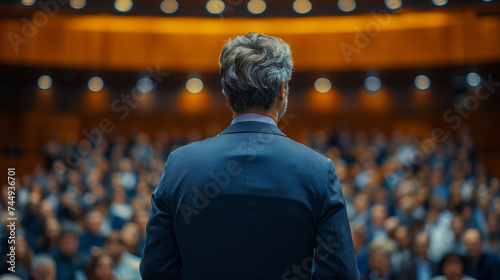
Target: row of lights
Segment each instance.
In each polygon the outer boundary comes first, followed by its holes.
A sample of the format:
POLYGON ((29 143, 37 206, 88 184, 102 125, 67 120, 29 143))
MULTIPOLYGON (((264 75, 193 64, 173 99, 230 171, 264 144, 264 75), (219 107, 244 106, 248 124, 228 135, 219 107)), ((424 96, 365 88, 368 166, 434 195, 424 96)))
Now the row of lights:
MULTIPOLYGON (((365 78, 364 83, 365 89, 371 92, 376 92, 380 90, 382 86, 382 83, 379 77, 372 75, 365 78)), ((315 81, 314 86, 315 90, 321 93, 329 92, 332 88, 332 84, 330 80, 326 78, 319 78, 315 81)), ((425 75, 417 75, 414 80, 415 87, 420 90, 425 90, 429 88, 431 84, 430 79, 425 75)), ((471 87, 476 87, 481 83, 481 79, 480 75, 474 72, 467 73, 466 80, 467 84, 471 87)))
MULTIPOLYGON (((247 4, 248 11, 253 14, 261 14, 266 10, 267 6, 264 0, 250 0, 247 4)), ((308 0, 294 0, 293 5, 292 5, 295 12, 301 14, 306 14, 312 10, 312 3, 308 0)), ((206 4, 206 8, 209 13, 216 14, 222 13, 225 9, 225 3, 221 0, 209 0, 206 4)), ((175 13, 179 7, 179 3, 175 0, 163 0, 160 5, 161 10, 165 13, 170 14, 175 13)), ((337 5, 340 10, 344 12, 350 12, 356 9, 357 4, 355 0, 338 0, 337 5)), ((127 12, 131 10, 133 6, 133 0, 115 0, 114 6, 117 11, 123 12, 127 12)), ((388 9, 395 10, 402 7, 402 0, 383 0, 388 9)), ((82 9, 86 4, 86 0, 70 0, 70 6, 75 9, 82 9)), ((449 0, 432 0, 432 3, 436 6, 443 6, 447 4, 449 0)), ((37 0, 21 0, 22 4, 27 6, 31 6, 35 4, 37 0)), ((493 0, 482 0, 485 2, 489 2, 493 0)))
MULTIPOLYGON (((137 81, 136 86, 137 90, 143 93, 147 93, 152 91, 154 89, 155 85, 152 79, 148 77, 142 77, 137 81)), ((198 78, 191 78, 186 81, 185 87, 188 92, 194 93, 198 93, 202 91, 204 86, 202 81, 198 78)), ((104 87, 104 83, 102 79, 98 76, 94 76, 88 80, 87 86, 90 91, 97 92, 101 91, 104 87)), ((53 83, 52 78, 48 75, 41 75, 38 80, 38 87, 43 90, 51 89, 53 83)))
MULTIPOLYGON (((364 85, 367 91, 376 92, 380 90, 382 86, 382 83, 379 77, 371 75, 367 77, 364 82, 364 85)), ((189 78, 185 85, 186 91, 193 93, 197 93, 201 92, 204 86, 200 78, 189 78)), ((142 77, 137 81, 136 88, 141 92, 146 93, 152 91, 155 86, 154 82, 148 77, 142 77)), ((331 90, 332 84, 330 80, 326 78, 319 78, 315 81, 314 86, 315 90, 321 93, 327 92, 331 90)), ((96 92, 100 91, 105 86, 102 78, 95 76, 90 78, 87 84, 89 90, 96 92)), ((425 90, 429 88, 431 84, 430 79, 425 75, 417 75, 414 81, 416 89, 425 90)), ((472 87, 478 86, 481 82, 481 78, 476 72, 469 72, 466 77, 467 84, 472 87)), ((52 85, 52 78, 48 75, 43 75, 38 80, 38 85, 40 89, 49 89, 52 85)))

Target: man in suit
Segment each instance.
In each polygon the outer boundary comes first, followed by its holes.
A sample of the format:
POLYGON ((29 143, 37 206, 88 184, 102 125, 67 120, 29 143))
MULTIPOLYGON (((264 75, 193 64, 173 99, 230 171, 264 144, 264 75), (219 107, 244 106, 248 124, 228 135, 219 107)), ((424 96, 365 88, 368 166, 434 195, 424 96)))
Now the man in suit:
POLYGON ((169 155, 161 181, 152 196, 152 209, 148 225, 144 253, 140 268, 143 279, 224 280, 253 279, 358 279, 356 259, 342 191, 332 161, 307 147, 291 140, 277 128, 278 121, 285 113, 293 64, 289 46, 280 39, 256 33, 249 33, 226 43, 219 58, 223 91, 234 113, 233 123, 217 136, 179 148, 169 155))

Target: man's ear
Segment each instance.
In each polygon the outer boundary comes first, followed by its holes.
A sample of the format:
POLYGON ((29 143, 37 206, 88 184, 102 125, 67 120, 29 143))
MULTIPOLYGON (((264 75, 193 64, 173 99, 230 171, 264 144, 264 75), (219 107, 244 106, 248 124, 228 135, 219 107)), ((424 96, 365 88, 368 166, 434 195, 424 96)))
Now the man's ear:
POLYGON ((286 82, 283 82, 280 88, 280 93, 279 95, 280 99, 285 99, 286 93, 286 82))

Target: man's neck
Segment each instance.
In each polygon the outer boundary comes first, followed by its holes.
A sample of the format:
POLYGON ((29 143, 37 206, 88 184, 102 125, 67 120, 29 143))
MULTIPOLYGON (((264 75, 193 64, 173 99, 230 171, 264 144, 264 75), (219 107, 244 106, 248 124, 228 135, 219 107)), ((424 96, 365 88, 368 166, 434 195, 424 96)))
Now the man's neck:
POLYGON ((245 112, 239 113, 233 113, 233 118, 234 118, 241 115, 249 113, 254 113, 263 115, 267 116, 271 118, 277 123, 278 123, 278 114, 276 114, 273 110, 265 111, 251 108, 251 109, 246 110, 245 112))

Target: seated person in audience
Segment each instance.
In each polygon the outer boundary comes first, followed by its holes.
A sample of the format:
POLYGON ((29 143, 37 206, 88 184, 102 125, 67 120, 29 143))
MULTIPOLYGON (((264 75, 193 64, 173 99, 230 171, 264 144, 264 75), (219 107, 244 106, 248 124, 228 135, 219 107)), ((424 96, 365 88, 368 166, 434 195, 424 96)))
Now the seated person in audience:
POLYGON ((125 191, 128 197, 132 197, 135 193, 135 189, 137 182, 138 178, 136 170, 134 168, 132 159, 124 157, 119 160, 119 171, 115 174, 125 191))
POLYGON ((49 217, 51 218, 46 219, 44 223, 42 235, 38 238, 37 243, 38 247, 37 248, 37 252, 46 252, 55 249, 57 246, 58 239, 61 232, 61 225, 59 221, 54 217, 49 217))
POLYGON ((351 222, 351 232, 355 253, 357 258, 358 268, 360 275, 364 275, 368 272, 369 268, 368 261, 368 252, 366 246, 366 225, 362 223, 351 222))
POLYGON ((137 252, 138 256, 142 256, 142 252, 144 247, 146 233, 147 223, 149 219, 149 212, 144 209, 142 209, 135 212, 134 221, 139 227, 140 231, 139 232, 139 239, 137 243, 137 252))
POLYGON ((29 272, 31 265, 33 254, 26 239, 22 236, 16 236, 15 240, 15 244, 11 244, 5 241, 5 247, 3 257, 0 263, 0 275, 7 274, 18 277, 23 280, 30 280, 29 272), (12 266, 11 263, 6 262, 11 258, 6 254, 10 254, 11 248, 12 245, 16 246, 15 247, 15 271, 10 270, 12 266))
POLYGON ((130 204, 125 191, 122 187, 115 187, 115 188, 109 210, 109 213, 113 222, 113 229, 121 229, 125 223, 132 219, 134 211, 130 204))
POLYGON ((80 236, 80 240, 79 251, 85 255, 90 256, 92 247, 102 247, 104 243, 104 237, 100 234, 101 226, 103 221, 103 217, 102 213, 96 210, 91 210, 86 214, 85 219, 85 226, 86 232, 80 236))
POLYGON ((439 276, 432 277, 432 280, 476 280, 476 279, 464 274, 465 261, 463 257, 457 253, 451 252, 452 253, 445 254, 441 261, 439 265, 439 276))
POLYGON ((371 211, 371 217, 368 228, 370 241, 375 240, 373 241, 386 240, 388 237, 387 233, 383 226, 384 222, 388 216, 388 211, 385 205, 379 203, 372 206, 371 211))
POLYGON ((57 264, 57 280, 71 280, 75 279, 77 275, 81 274, 87 260, 87 259, 83 254, 78 251, 79 245, 79 240, 77 230, 72 226, 65 225, 59 238, 58 248, 52 251, 51 255, 57 264))
POLYGON ((396 217, 392 217, 387 219, 384 225, 391 239, 395 240, 397 246, 395 252, 391 256, 392 269, 396 274, 400 271, 404 260, 411 257, 411 238, 408 227, 404 225, 398 225, 399 221, 396 217))
POLYGON ((365 224, 369 222, 370 218, 370 212, 369 208, 370 204, 370 198, 366 192, 361 191, 357 193, 354 199, 354 213, 353 217, 350 217, 351 221, 356 223, 365 224))
POLYGON ((140 237, 140 229, 138 225, 134 222, 129 222, 124 225, 120 232, 120 235, 123 242, 125 246, 125 251, 126 251, 131 254, 138 256, 139 254, 138 249, 138 245, 140 237))
POLYGON ((140 258, 129 253, 125 249, 126 246, 118 232, 114 231, 107 237, 104 244, 104 248, 105 252, 111 256, 114 262, 114 266, 113 270, 114 274, 118 279, 123 280, 140 280, 141 278, 139 268, 140 258))
POLYGON ((0 276, 0 280, 24 280, 19 277, 15 275, 11 274, 4 274, 0 276))
POLYGON ((93 257, 87 264, 85 268, 85 273, 87 277, 87 280, 122 280, 116 278, 113 274, 113 269, 114 263, 112 257, 104 253, 100 253, 93 257))
POLYGON ((455 214, 452 220, 451 224, 451 228, 453 232, 454 238, 453 247, 453 251, 457 253, 462 255, 466 253, 464 245, 462 241, 463 234, 465 230, 465 224, 464 220, 462 216, 458 214, 455 214))
POLYGON ((360 280, 395 280, 396 278, 391 271, 391 255, 393 250, 392 245, 387 241, 375 241, 370 244, 369 248, 368 259, 369 265, 369 269, 366 274, 361 276, 360 280))
POLYGON ((54 260, 48 255, 36 255, 32 261, 31 268, 31 275, 34 280, 55 280, 60 278, 57 278, 56 264, 54 260))
POLYGON ((464 244, 467 251, 465 261, 465 274, 469 275, 479 280, 496 280, 500 279, 500 263, 497 257, 489 253, 483 252, 483 243, 481 233, 476 229, 469 229, 465 231, 463 236, 464 244))
POLYGON ((417 233, 413 240, 412 249, 411 255, 406 255, 402 261, 401 270, 399 271, 397 279, 400 280, 425 280, 430 279, 436 269, 435 263, 429 259, 428 254, 429 242, 429 238, 428 234, 424 231, 417 233))
POLYGON ((486 216, 487 232, 485 238, 485 248, 487 251, 500 257, 500 224, 498 218, 497 213, 493 212, 490 212, 486 214, 486 216))

